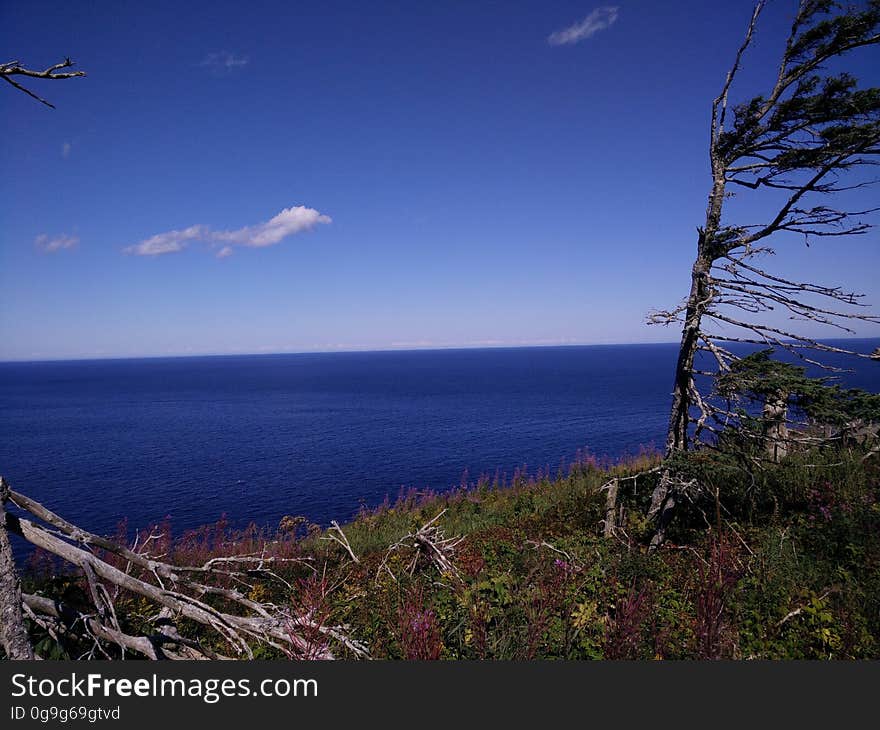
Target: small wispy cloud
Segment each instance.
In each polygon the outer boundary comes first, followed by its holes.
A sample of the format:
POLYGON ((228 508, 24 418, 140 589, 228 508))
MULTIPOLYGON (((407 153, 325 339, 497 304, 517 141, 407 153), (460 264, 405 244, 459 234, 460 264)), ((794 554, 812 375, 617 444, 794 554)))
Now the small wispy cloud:
POLYGON ((310 230, 320 224, 328 224, 332 222, 331 218, 314 209, 303 206, 293 206, 283 210, 266 222, 233 230, 224 230, 216 231, 205 225, 194 225, 182 230, 173 230, 155 235, 124 249, 125 253, 140 256, 155 256, 183 251, 191 241, 201 241, 219 249, 215 255, 219 258, 225 258, 233 254, 235 246, 258 248, 276 245, 288 237, 310 230))
POLYGON ((182 251, 191 240, 201 238, 207 230, 204 226, 194 225, 182 230, 174 230, 157 234, 138 243, 123 249, 127 253, 140 256, 155 256, 182 251))
POLYGON ((616 22, 619 12, 619 8, 615 6, 603 6, 594 10, 581 21, 551 34, 547 39, 549 44, 554 46, 575 44, 591 37, 595 34, 608 28, 616 22))
POLYGON ((52 253, 77 247, 80 240, 78 236, 63 234, 55 236, 50 236, 47 234, 40 234, 35 238, 34 243, 36 248, 45 253, 52 253))
POLYGON ((208 53, 199 65, 215 72, 229 72, 248 65, 249 61, 248 56, 242 55, 237 55, 224 51, 218 52, 208 53))
POLYGON ((72 144, 69 142, 63 142, 61 149, 61 156, 65 159, 69 158, 72 148, 72 144))

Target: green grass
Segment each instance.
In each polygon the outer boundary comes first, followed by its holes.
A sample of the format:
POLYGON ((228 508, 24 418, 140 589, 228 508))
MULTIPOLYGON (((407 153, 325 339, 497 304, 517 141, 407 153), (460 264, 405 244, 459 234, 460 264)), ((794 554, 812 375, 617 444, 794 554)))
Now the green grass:
MULTIPOLYGON (((587 460, 554 477, 520 478, 505 486, 483 482, 442 495, 407 494, 341 527, 359 561, 354 563, 343 548, 316 530, 307 535, 235 533, 222 526, 171 545, 171 555, 182 562, 257 545, 312 558, 317 574, 301 566, 289 568, 283 576, 294 588, 269 580, 255 586, 256 597, 319 613, 330 623, 343 624, 379 658, 512 659, 879 658, 880 649, 880 457, 858 448, 799 454, 778 465, 760 463, 738 450, 700 451, 670 465, 705 487, 677 513, 664 548, 652 554, 646 549, 651 527, 643 517, 659 472, 643 473, 661 462, 648 454, 620 465, 603 466, 587 460), (463 537, 452 557, 457 572, 445 574, 406 540, 394 552, 387 549, 442 513, 436 524, 446 537, 463 537), (616 539, 600 535, 609 478, 643 475, 621 482, 622 526, 616 539)), ((61 591, 75 601, 79 578, 37 572, 28 577, 28 588, 61 591)), ((136 598, 121 598, 118 610, 135 629, 145 609, 136 598)))

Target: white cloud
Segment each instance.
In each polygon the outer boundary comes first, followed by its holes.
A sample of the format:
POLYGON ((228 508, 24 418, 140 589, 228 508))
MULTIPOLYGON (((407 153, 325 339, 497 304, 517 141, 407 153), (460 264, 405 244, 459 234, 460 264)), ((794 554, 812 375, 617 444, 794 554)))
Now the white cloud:
POLYGON ((559 31, 552 33, 547 39, 549 44, 553 46, 574 44, 589 38, 598 32, 606 29, 615 23, 618 17, 619 8, 615 6, 603 6, 594 10, 585 18, 581 21, 559 31))
POLYGON ((66 159, 69 158, 71 151, 73 145, 69 142, 64 142, 62 145, 61 152, 62 158, 66 159))
POLYGON ((75 248, 79 243, 79 237, 70 235, 63 234, 52 237, 46 234, 42 234, 35 237, 34 245, 40 250, 46 253, 54 253, 62 250, 75 248))
POLYGON ((245 55, 240 56, 224 51, 207 54, 205 58, 201 61, 200 66, 208 68, 215 72, 231 72, 232 70, 246 66, 249 62, 249 58, 245 55))
POLYGON ((193 240, 200 240, 214 246, 221 246, 216 255, 220 258, 229 257, 233 252, 233 246, 258 247, 272 246, 293 235, 310 230, 319 224, 328 224, 332 219, 314 209, 303 206, 293 206, 283 210, 266 222, 229 231, 214 231, 204 225, 195 225, 183 230, 176 230, 158 234, 124 249, 125 253, 142 256, 153 256, 182 251, 193 240))
POLYGON ((285 209, 265 223, 246 227, 233 231, 222 231, 212 234, 214 240, 232 244, 253 247, 262 247, 274 245, 287 237, 312 228, 321 223, 330 223, 331 219, 314 209, 300 206, 285 209))
POLYGON ((207 230, 204 226, 194 225, 182 230, 175 230, 155 235, 136 244, 123 249, 125 253, 141 256, 155 256, 182 251, 187 246, 189 241, 200 238, 204 235, 207 230))

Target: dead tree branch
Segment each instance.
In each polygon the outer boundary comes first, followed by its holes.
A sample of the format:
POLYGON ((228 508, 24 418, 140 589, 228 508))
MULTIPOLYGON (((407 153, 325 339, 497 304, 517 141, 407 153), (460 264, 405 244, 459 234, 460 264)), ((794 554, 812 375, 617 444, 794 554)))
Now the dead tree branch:
POLYGON ((410 553, 405 572, 412 576, 422 560, 435 566, 442 575, 450 575, 456 578, 460 577, 458 570, 452 561, 457 546, 465 538, 461 537, 447 538, 437 522, 446 511, 446 508, 417 530, 408 534, 389 547, 377 571, 376 580, 386 571, 397 583, 397 578, 388 563, 392 555, 401 551, 406 551, 410 553))
POLYGON ((334 542, 340 545, 348 554, 354 563, 360 563, 359 559, 354 552, 350 544, 348 539, 341 528, 335 520, 331 522, 331 527, 326 536, 321 538, 322 540, 326 540, 334 542), (332 530, 339 534, 337 535, 333 534, 332 530))
POLYGON ((0 64, 0 78, 39 102, 54 109, 54 105, 16 81, 11 77, 20 76, 41 79, 59 80, 85 76, 86 72, 78 71, 63 72, 62 69, 70 68, 75 64, 69 57, 64 60, 42 71, 37 71, 21 66, 19 61, 11 61, 0 64))
POLYGON ((272 557, 248 555, 214 558, 199 566, 176 566, 150 557, 79 528, 32 499, 7 489, 10 501, 45 524, 7 514, 2 538, 7 530, 81 570, 94 611, 85 612, 51 603, 40 597, 24 597, 24 606, 38 624, 56 633, 72 634, 94 642, 94 650, 105 653, 104 646, 115 646, 121 651, 133 651, 148 658, 215 658, 221 655, 198 642, 182 638, 175 623, 180 620, 193 621, 222 642, 234 656, 252 658, 254 644, 261 644, 294 656, 325 659, 335 658, 325 641, 317 645, 315 637, 320 636, 341 646, 357 658, 369 658, 367 648, 348 635, 347 626, 330 626, 306 613, 299 615, 286 608, 252 598, 253 579, 278 577, 266 567, 276 562, 272 557), (115 602, 121 591, 143 597, 158 609, 159 629, 149 636, 133 636, 123 629, 117 616, 115 602), (96 547, 127 562, 122 571, 95 553, 96 547), (244 588, 248 592, 216 582, 223 580, 244 588), (114 587, 113 596, 107 586, 114 587))

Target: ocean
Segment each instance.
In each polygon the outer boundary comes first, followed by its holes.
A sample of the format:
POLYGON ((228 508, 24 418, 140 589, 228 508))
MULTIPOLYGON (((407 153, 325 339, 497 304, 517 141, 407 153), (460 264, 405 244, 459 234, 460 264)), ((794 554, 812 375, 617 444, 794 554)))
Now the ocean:
MULTIPOLYGON (((18 363, 0 363, 0 471, 14 487, 84 528, 103 534, 112 533, 124 517, 131 529, 169 518, 175 533, 226 517, 234 525, 275 526, 283 515, 302 515, 319 524, 350 519, 363 506, 372 507, 408 488, 441 491, 485 475, 509 480, 515 472, 556 471, 583 451, 613 459, 663 444, 677 344, 595 346, 197 357, 18 363)), ((843 378, 848 385, 880 391, 880 362, 836 360, 857 369, 843 378)), ((848 343, 870 351, 879 340, 848 343)))

